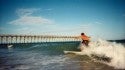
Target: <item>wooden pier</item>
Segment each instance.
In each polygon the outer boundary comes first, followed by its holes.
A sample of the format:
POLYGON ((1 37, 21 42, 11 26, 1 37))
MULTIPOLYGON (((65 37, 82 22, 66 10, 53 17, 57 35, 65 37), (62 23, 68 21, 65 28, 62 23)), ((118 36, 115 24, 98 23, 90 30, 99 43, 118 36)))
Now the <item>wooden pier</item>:
POLYGON ((80 40, 78 37, 74 36, 63 36, 49 35, 0 35, 0 44, 8 44, 21 43, 36 43, 49 42, 66 42, 75 41, 73 42, 77 41, 81 41, 80 40))

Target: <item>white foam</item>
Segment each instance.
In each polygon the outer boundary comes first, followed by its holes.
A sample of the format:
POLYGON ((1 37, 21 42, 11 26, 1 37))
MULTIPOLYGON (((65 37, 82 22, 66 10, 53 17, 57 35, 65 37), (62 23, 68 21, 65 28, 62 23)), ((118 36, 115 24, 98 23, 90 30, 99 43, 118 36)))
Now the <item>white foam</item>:
POLYGON ((95 54, 104 55, 113 59, 110 60, 112 61, 108 63, 109 62, 105 62, 105 63, 118 69, 125 69, 125 47, 121 44, 120 44, 113 42, 107 42, 109 41, 99 39, 98 41, 94 42, 90 42, 89 46, 91 47, 85 48, 82 50, 83 54, 89 55, 90 57, 91 54, 95 54))
POLYGON ((30 66, 26 65, 19 65, 15 67, 14 70, 26 70, 30 69, 30 66))

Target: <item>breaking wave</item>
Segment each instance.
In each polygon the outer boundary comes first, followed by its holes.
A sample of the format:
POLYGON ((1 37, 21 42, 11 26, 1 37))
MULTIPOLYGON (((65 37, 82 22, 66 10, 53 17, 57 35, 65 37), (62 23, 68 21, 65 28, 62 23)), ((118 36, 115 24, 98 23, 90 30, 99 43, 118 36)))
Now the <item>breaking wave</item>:
POLYGON ((106 64, 110 66, 112 66, 117 69, 125 69, 125 46, 119 43, 111 42, 107 42, 109 41, 99 39, 99 40, 94 42, 90 42, 89 47, 80 46, 85 48, 82 50, 82 54, 87 55, 95 59, 97 59, 97 62, 99 60, 101 62, 106 64))

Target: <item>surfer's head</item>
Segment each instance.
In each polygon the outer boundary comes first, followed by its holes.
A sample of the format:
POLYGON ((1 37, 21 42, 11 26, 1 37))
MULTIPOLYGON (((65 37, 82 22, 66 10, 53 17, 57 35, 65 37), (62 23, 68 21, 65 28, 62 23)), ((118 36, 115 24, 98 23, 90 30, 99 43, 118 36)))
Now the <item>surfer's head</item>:
POLYGON ((84 33, 81 33, 81 35, 84 35, 84 33))

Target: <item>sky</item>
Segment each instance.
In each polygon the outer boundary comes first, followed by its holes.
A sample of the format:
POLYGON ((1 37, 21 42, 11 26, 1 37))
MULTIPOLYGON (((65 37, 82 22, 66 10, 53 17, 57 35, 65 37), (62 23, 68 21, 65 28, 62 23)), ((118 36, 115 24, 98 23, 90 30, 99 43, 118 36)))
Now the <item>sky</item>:
POLYGON ((0 0, 0 34, 22 34, 49 35, 66 35, 77 36, 81 34, 83 32, 90 37, 95 39, 100 38, 109 40, 112 39, 112 40, 119 39, 125 39, 125 0, 0 0))

